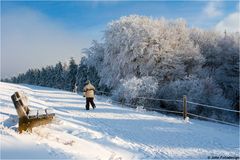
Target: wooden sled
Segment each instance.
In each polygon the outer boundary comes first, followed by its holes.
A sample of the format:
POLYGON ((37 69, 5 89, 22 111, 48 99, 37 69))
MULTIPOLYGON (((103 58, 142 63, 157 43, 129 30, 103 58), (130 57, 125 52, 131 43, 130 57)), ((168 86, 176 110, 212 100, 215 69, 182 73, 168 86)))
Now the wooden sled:
POLYGON ((23 130, 24 131, 29 131, 31 132, 33 127, 35 127, 46 124, 50 123, 53 119, 55 115, 55 113, 50 113, 47 109, 43 110, 30 110, 28 106, 28 100, 24 93, 20 92, 15 92, 11 97, 12 100, 16 109, 19 119, 19 127, 18 129, 21 134, 23 130))

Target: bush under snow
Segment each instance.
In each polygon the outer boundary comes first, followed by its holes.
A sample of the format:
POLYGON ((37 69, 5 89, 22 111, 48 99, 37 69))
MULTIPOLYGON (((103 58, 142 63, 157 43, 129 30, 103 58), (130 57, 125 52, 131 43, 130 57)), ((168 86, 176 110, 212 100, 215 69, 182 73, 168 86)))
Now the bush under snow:
POLYGON ((140 78, 132 77, 134 78, 124 79, 126 80, 121 80, 121 82, 117 88, 113 93, 113 99, 120 101, 123 101, 127 103, 131 103, 135 101, 136 103, 137 99, 135 98, 140 97, 153 97, 158 88, 158 84, 155 78, 153 77, 144 77, 140 78))

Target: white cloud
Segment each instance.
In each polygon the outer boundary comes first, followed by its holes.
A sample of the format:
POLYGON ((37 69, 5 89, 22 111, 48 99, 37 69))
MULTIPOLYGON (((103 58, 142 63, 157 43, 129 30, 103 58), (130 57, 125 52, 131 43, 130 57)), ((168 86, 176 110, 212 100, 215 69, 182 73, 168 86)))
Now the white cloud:
POLYGON ((211 1, 210 3, 209 1, 203 11, 204 15, 210 18, 217 17, 217 16, 221 16, 222 14, 221 8, 220 10, 222 4, 221 3, 223 2, 217 1, 211 1))
POLYGON ((60 23, 54 22, 47 17, 40 13, 35 11, 24 8, 13 12, 9 12, 2 14, 1 19, 1 62, 1 78, 9 77, 20 73, 25 71, 30 68, 35 68, 42 67, 48 65, 53 65, 60 61, 67 61, 70 57, 74 57, 78 61, 82 55, 82 49, 88 46, 91 41, 90 37, 86 37, 86 33, 79 32, 75 31, 71 31, 64 29, 60 23))
POLYGON ((224 32, 226 30, 228 32, 240 32, 240 14, 238 11, 229 15, 219 22, 217 24, 215 27, 215 31, 216 30, 220 32, 224 32))

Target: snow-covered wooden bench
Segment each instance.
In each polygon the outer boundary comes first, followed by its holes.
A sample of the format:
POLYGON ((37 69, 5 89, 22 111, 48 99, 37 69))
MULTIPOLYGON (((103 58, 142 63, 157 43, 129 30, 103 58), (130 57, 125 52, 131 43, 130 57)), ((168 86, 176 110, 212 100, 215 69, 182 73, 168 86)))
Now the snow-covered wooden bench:
POLYGON ((11 97, 17 112, 19 120, 19 127, 18 129, 21 134, 23 130, 24 131, 28 131, 27 130, 31 132, 33 127, 35 127, 46 124, 51 122, 55 115, 56 114, 52 113, 46 109, 44 110, 30 110, 29 107, 28 103, 28 99, 24 93, 22 92, 15 92, 11 97))

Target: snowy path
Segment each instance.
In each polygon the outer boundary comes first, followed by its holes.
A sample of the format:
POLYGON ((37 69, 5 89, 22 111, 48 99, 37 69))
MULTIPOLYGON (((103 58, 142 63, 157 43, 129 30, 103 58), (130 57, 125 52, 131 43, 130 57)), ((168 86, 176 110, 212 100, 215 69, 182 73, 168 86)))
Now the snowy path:
POLYGON ((17 85, 5 83, 0 83, 0 93, 1 99, 0 103, 1 109, 0 113, 1 145, 1 158, 42 158, 59 159, 63 158, 68 159, 135 159, 190 158, 202 158, 206 159, 209 156, 227 156, 234 157, 238 156, 239 150, 239 128, 215 123, 196 120, 190 120, 190 122, 185 122, 179 117, 171 117, 153 112, 138 111, 133 109, 123 108, 107 102, 107 98, 97 97, 96 102, 97 110, 85 111, 85 99, 79 95, 73 93, 52 89, 42 87, 22 85, 17 85), (50 108, 56 113, 57 117, 53 123, 47 125, 34 128, 33 133, 25 133, 20 135, 16 133, 17 122, 16 119, 16 112, 11 101, 10 97, 14 92, 22 89, 29 97, 31 109, 46 108, 50 108), (23 149, 22 145, 26 146, 23 149))

